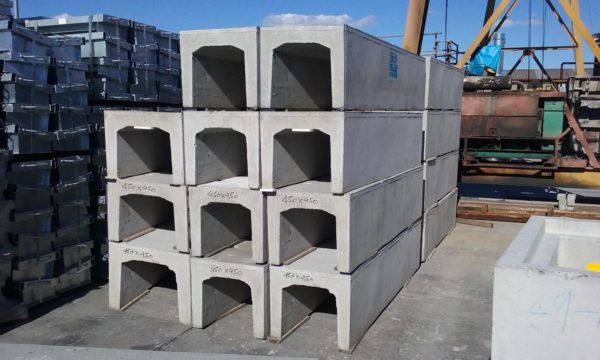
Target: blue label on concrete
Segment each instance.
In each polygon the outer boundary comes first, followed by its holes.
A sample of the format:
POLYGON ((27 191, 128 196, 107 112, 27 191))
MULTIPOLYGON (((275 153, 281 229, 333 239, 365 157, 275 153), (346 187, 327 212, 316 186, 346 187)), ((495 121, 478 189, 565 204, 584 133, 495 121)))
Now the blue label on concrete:
POLYGON ((390 52, 389 69, 389 74, 390 78, 392 78, 396 79, 398 76, 398 54, 394 53, 395 52, 390 52))

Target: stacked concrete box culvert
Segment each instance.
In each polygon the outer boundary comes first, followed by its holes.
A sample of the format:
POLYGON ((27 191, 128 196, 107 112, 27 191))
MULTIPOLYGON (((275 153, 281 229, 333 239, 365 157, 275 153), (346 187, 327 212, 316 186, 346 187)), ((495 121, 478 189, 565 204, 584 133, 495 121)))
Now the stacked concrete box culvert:
POLYGON ((245 188, 260 189, 260 132, 259 113, 254 111, 241 112, 235 111, 183 111, 184 139, 186 168, 186 185, 193 185, 203 184, 235 177, 245 178, 245 188))
POLYGON ((124 179, 136 176, 136 181, 154 182, 154 181, 164 184, 183 185, 184 181, 183 130, 181 113, 129 111, 105 111, 106 152, 107 162, 107 179, 124 179))
POLYGON ((310 180, 322 180, 330 182, 330 193, 341 194, 419 166, 420 162, 422 142, 421 138, 422 112, 261 112, 262 189, 275 189, 310 180))
POLYGON ((187 108, 204 108, 233 110, 258 109, 259 103, 259 31, 257 27, 246 28, 188 31, 181 32, 181 62, 182 74, 183 106, 187 108))
POLYGON ((458 163, 459 156, 458 151, 455 151, 424 162, 424 204, 423 208, 426 209, 430 207, 449 193, 456 188, 457 179, 458 163))
POLYGON ((424 140, 423 151, 423 162, 448 153, 459 150, 460 130, 460 112, 456 111, 439 111, 425 110, 423 113, 423 136, 424 140))
POLYGON ((450 64, 445 63, 431 57, 425 57, 425 70, 426 74, 425 83, 425 94, 424 109, 429 110, 449 110, 460 111, 462 102, 462 92, 464 75, 464 71, 450 64))
POLYGON ((365 262, 351 274, 340 274, 334 266, 336 259, 335 251, 328 249, 317 249, 289 265, 279 266, 271 266, 270 277, 271 336, 275 340, 283 338, 315 310, 330 294, 335 297, 337 313, 338 349, 345 351, 352 351, 370 326, 403 286, 408 282, 419 266, 421 226, 420 220, 396 237, 375 255, 365 262))
POLYGON ((193 323, 194 327, 204 328, 225 315, 235 310, 251 301, 254 338, 265 339, 269 334, 269 266, 256 264, 252 254, 254 250, 249 242, 242 242, 236 245, 209 257, 191 259, 192 286, 192 303, 193 323))
POLYGON ((276 194, 268 198, 269 262, 274 265, 280 265, 294 260, 312 250, 322 248, 331 250, 338 256, 332 265, 341 273, 351 273, 398 234, 420 218, 421 211, 422 168, 418 167, 401 174, 363 187, 341 195, 332 195, 329 191, 327 182, 311 181, 294 185, 278 190, 276 194))
POLYGON ((421 257, 421 261, 424 262, 430 258, 434 250, 441 242, 452 230, 456 223, 456 209, 457 205, 458 191, 455 189, 448 194, 429 208, 424 210, 423 219, 423 231, 421 257))
POLYGON ((425 64, 423 59, 406 51, 346 25, 342 26, 284 27, 263 28, 260 31, 260 63, 261 109, 325 110, 338 109, 345 110, 415 110, 419 111, 423 109, 425 82, 425 64))
POLYGON ((179 321, 184 324, 190 325, 192 321, 191 298, 190 259, 189 254, 183 254, 174 249, 171 242, 165 240, 168 235, 165 230, 157 229, 147 234, 127 242, 109 242, 109 307, 116 310, 122 310, 142 296, 158 282, 168 276, 169 272, 174 273, 177 286, 177 302, 179 321))

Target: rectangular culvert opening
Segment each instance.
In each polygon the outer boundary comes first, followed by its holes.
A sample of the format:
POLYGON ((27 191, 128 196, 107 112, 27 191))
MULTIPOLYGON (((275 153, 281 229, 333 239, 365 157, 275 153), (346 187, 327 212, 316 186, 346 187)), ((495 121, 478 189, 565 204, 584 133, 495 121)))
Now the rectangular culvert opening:
POLYGON ((202 284, 202 327, 205 327, 219 319, 246 305, 252 305, 251 289, 250 286, 239 280, 226 278, 214 277, 204 281, 202 284))
POLYGON ((318 130, 308 129, 287 129, 275 134, 273 142, 273 186, 277 188, 310 180, 330 181, 331 177, 331 163, 330 136, 318 130))
POLYGON ((197 108, 232 109, 244 110, 247 106, 246 101, 246 92, 245 69, 244 51, 232 46, 208 46, 198 49, 193 55, 192 65, 193 87, 193 106, 197 108))
POLYGON ((279 241, 286 246, 280 247, 282 261, 286 261, 292 259, 307 250, 313 248, 336 249, 336 217, 322 210, 308 209, 291 209, 280 213, 280 226, 279 241))
POLYGON ((210 128, 199 132, 196 136, 195 148, 196 164, 196 183, 201 184, 241 176, 248 176, 248 167, 246 138, 244 134, 228 128, 210 128))
POLYGON ((174 231, 174 209, 172 203, 159 197, 135 194, 122 196, 120 200, 119 241, 129 241, 137 238, 157 229, 168 231, 174 231))
POLYGON ((122 264, 121 271, 121 292, 120 305, 122 309, 127 308, 132 312, 141 312, 145 315, 154 316, 158 318, 178 321, 178 313, 177 284, 175 273, 166 266, 158 264, 139 261, 130 261, 122 264), (150 304, 157 311, 152 311, 152 314, 147 314, 146 310, 150 304))
POLYGON ((251 214, 250 210, 238 204, 222 203, 211 203, 201 208, 201 242, 203 255, 209 255, 244 241, 252 241, 251 214))
POLYGON ((273 50, 271 94, 271 106, 275 109, 318 110, 332 110, 332 94, 331 61, 330 49, 317 43, 286 43, 273 50))
POLYGON ((127 127, 118 131, 117 136, 117 177, 122 178, 151 173, 172 174, 172 164, 170 140, 169 133, 156 128, 127 127))
POLYGON ((600 263, 600 236, 596 236, 590 237, 586 236, 566 235, 561 235, 558 240, 556 252, 556 265, 560 267, 587 271, 591 268, 597 268, 600 263))
MULTIPOLYGON (((315 287, 298 285, 294 285, 283 289, 282 298, 282 334, 285 335, 294 330, 295 326, 315 312, 323 313, 337 316, 336 297, 326 289, 315 287)), ((335 327, 333 330, 335 334, 335 327)))

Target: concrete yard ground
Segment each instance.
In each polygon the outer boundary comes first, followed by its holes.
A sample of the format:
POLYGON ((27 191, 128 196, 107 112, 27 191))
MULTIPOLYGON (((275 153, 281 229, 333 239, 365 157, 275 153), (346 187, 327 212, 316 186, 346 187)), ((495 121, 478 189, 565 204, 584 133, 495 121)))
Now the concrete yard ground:
POLYGON ((204 329, 193 329, 177 323, 176 294, 172 284, 166 283, 152 289, 149 294, 123 312, 108 310, 108 288, 106 284, 92 285, 32 310, 32 318, 29 322, 0 329, 0 343, 12 343, 117 348, 165 351, 313 357, 324 359, 350 358, 363 359, 489 359, 491 350, 492 292, 493 266, 523 224, 495 222, 493 228, 489 228, 459 224, 434 253, 430 261, 424 263, 410 282, 395 298, 372 326, 351 355, 337 352, 335 308, 331 306, 311 315, 310 319, 279 344, 252 338, 251 306, 246 306, 204 329))

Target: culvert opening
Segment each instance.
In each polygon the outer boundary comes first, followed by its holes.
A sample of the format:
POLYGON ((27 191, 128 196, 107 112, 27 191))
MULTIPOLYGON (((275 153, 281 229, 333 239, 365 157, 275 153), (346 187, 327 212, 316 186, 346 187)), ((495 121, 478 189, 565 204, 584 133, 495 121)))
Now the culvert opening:
POLYGON ((222 180, 229 178, 248 175, 248 167, 246 138, 244 134, 228 128, 211 128, 199 132, 196 136, 195 150, 196 160, 196 179, 198 184, 222 180))
POLYGON ((282 261, 286 261, 291 259, 306 250, 313 248, 336 249, 336 217, 325 211, 313 209, 291 209, 280 213, 280 242, 286 245, 281 247, 282 255, 282 261))
POLYGON ((273 184, 277 188, 310 180, 330 181, 331 177, 331 161, 330 136, 318 130, 308 129, 286 129, 274 135, 273 148, 273 184))
POLYGON ((202 305, 203 327, 207 326, 219 319, 237 310, 245 305, 252 305, 251 287, 240 280, 226 278, 214 277, 204 281, 202 285, 202 305))
POLYGON ((121 300, 120 298, 121 309, 126 308, 138 301, 141 303, 151 302, 159 305, 166 310, 159 316, 177 319, 178 315, 177 284, 175 273, 166 266, 158 264, 139 261, 130 261, 122 264, 121 273, 121 300))
POLYGON ((159 129, 153 128, 127 127, 118 131, 117 136, 117 177, 122 178, 150 173, 172 174, 172 161, 171 154, 170 137, 168 133, 159 129))
POLYGON ((293 330, 296 325, 315 312, 337 315, 336 299, 334 295, 330 293, 327 289, 315 287, 299 285, 294 285, 283 289, 282 298, 282 334, 286 334, 293 330))
POLYGON ((251 214, 250 210, 238 204, 222 203, 211 203, 201 208, 201 237, 203 252, 208 255, 219 251, 245 241, 252 241, 251 214))
POLYGON ((192 65, 193 89, 193 106, 197 108, 232 109, 244 109, 247 107, 246 100, 246 88, 244 51, 232 46, 207 46, 199 49, 193 55, 192 65))
POLYGON ((331 53, 329 48, 317 43, 286 43, 273 50, 271 89, 271 107, 277 109, 318 110, 330 110, 332 106, 331 53))
POLYGON ((144 235, 154 230, 159 229, 170 231, 174 231, 174 211, 173 204, 163 198, 145 195, 133 194, 120 197, 119 241, 129 241, 144 235))

